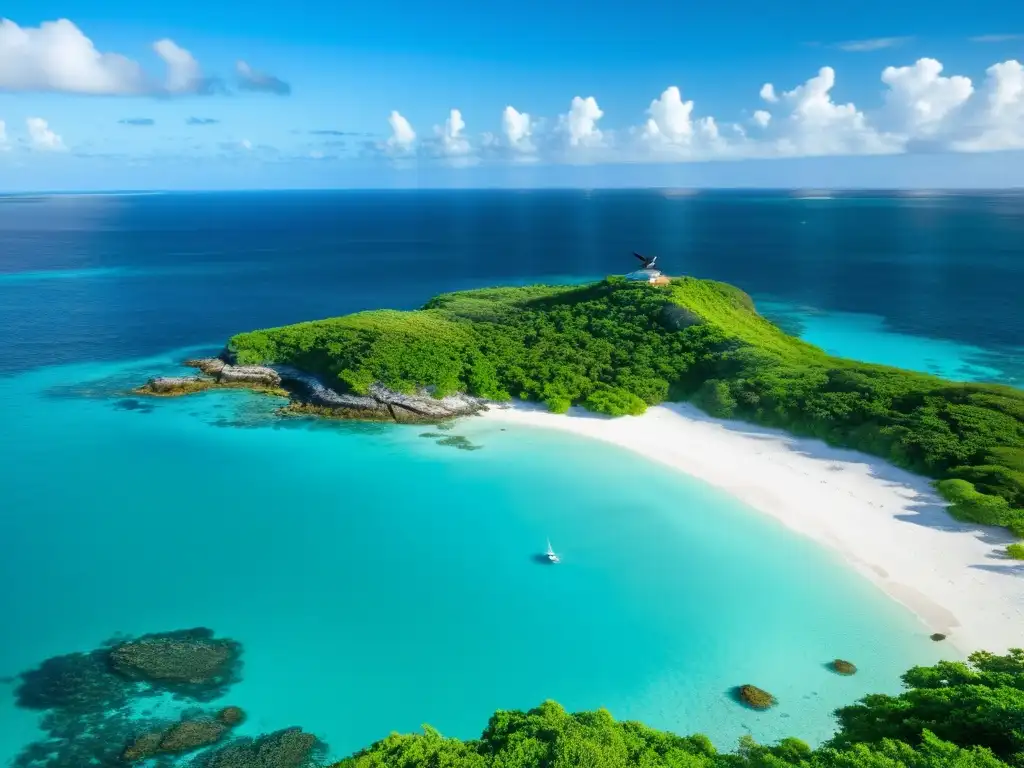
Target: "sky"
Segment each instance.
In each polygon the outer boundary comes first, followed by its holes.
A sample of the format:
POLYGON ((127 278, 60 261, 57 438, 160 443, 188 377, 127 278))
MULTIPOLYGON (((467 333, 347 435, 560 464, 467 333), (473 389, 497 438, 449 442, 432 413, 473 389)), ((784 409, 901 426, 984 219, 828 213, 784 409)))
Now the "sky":
POLYGON ((384 4, 298 0, 294 2, 181 0, 172 4, 116 0, 5 0, 0 18, 0 191, 381 187, 567 186, 780 187, 1024 187, 1024 3, 1014 0, 955 5, 946 0, 817 4, 790 0, 701 3, 660 0, 520 1, 509 5, 450 0, 442 4, 395 0, 384 4))

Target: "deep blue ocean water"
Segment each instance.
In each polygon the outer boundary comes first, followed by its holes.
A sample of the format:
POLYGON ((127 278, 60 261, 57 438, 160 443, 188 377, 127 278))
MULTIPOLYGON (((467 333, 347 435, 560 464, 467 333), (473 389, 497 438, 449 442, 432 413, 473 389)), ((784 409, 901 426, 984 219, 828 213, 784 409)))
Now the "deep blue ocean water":
MULTIPOLYGON (((439 446, 415 428, 276 422, 272 402, 240 393, 215 393, 138 407, 122 391, 239 331, 382 306, 411 309, 441 291, 495 284, 582 280, 631 269, 630 250, 657 253, 665 271, 726 280, 745 288, 777 322, 834 352, 968 379, 1024 382, 1024 198, 1010 195, 930 197, 875 195, 805 200, 777 193, 511 192, 270 193, 0 198, 0 441, 0 626, 0 679, 57 654, 90 649, 118 631, 132 634, 204 625, 245 644, 245 676, 226 699, 250 710, 249 734, 299 724, 323 737, 339 757, 388 733, 430 723, 451 735, 475 737, 493 709, 528 707, 553 697, 572 709, 607 706, 615 715, 682 732, 705 731, 725 748, 747 731, 764 740, 794 734, 816 741, 829 735, 831 709, 871 690, 898 690, 898 673, 941 652, 914 619, 830 555, 716 491, 605 445, 528 430, 457 426, 483 449, 469 452, 439 446), (741 682, 757 682, 780 696, 780 708, 759 715, 737 708, 725 691, 741 682), (849 679, 828 674, 821 665, 835 656, 855 659, 863 672, 849 679), (560 568, 541 568, 531 559, 549 537, 565 558, 560 568)), ((19 710, 0 683, 0 766, 37 735, 34 714, 19 710)))

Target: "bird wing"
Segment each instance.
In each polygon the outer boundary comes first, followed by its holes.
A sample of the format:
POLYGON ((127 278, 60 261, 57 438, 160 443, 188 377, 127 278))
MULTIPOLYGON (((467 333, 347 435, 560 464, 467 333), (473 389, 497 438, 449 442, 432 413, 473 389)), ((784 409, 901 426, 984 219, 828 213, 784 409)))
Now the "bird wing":
POLYGON ((639 254, 640 253, 633 252, 634 256, 645 264, 647 264, 649 260, 645 257, 639 254))

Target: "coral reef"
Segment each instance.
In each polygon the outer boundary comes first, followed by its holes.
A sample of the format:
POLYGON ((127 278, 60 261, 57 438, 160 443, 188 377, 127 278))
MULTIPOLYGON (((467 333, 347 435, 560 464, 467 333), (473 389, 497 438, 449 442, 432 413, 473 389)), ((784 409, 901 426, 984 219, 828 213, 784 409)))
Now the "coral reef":
POLYGON ((312 768, 324 757, 325 745, 314 736, 297 727, 282 730, 253 739, 240 739, 198 756, 191 768, 312 768))
POLYGON ((765 710, 770 708, 777 703, 776 698, 770 693, 750 684, 741 686, 736 689, 736 694, 740 701, 749 707, 758 710, 765 710))
POLYGON ((231 639, 215 639, 211 630, 203 628, 153 634, 119 644, 109 652, 110 668, 127 679, 142 681, 202 701, 209 701, 222 695, 230 685, 238 679, 241 646, 231 639))
POLYGON ((179 699, 207 702, 223 694, 239 677, 241 645, 234 640, 216 638, 211 630, 203 628, 147 635, 134 639, 118 637, 89 652, 67 654, 47 659, 37 668, 22 672, 14 693, 19 707, 45 713, 40 724, 45 737, 25 747, 9 768, 111 768, 155 756, 160 767, 165 755, 185 753, 221 741, 233 726, 244 720, 244 713, 237 707, 221 708, 216 714, 196 711, 173 723, 149 718, 139 719, 135 705, 139 699, 167 692, 179 699))

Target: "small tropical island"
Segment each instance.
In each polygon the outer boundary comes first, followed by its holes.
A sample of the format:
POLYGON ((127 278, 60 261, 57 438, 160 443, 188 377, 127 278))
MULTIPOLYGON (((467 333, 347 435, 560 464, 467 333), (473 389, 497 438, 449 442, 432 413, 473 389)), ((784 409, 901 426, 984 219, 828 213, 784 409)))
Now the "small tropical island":
POLYGON ((1015 563, 1024 553, 1024 391, 1005 385, 953 382, 926 374, 836 357, 789 334, 759 314, 752 299, 734 285, 684 276, 653 282, 611 277, 587 285, 486 288, 438 295, 416 311, 376 310, 235 335, 218 358, 186 361, 199 375, 151 380, 136 393, 165 397, 221 388, 248 388, 288 399, 281 413, 409 423, 436 423, 477 413, 496 422, 565 430, 617 444, 705 480, 839 552, 850 563, 964 654, 982 646, 1003 652, 1018 643, 1024 620, 1024 582, 1015 563), (574 418, 585 411, 603 418, 574 418))

